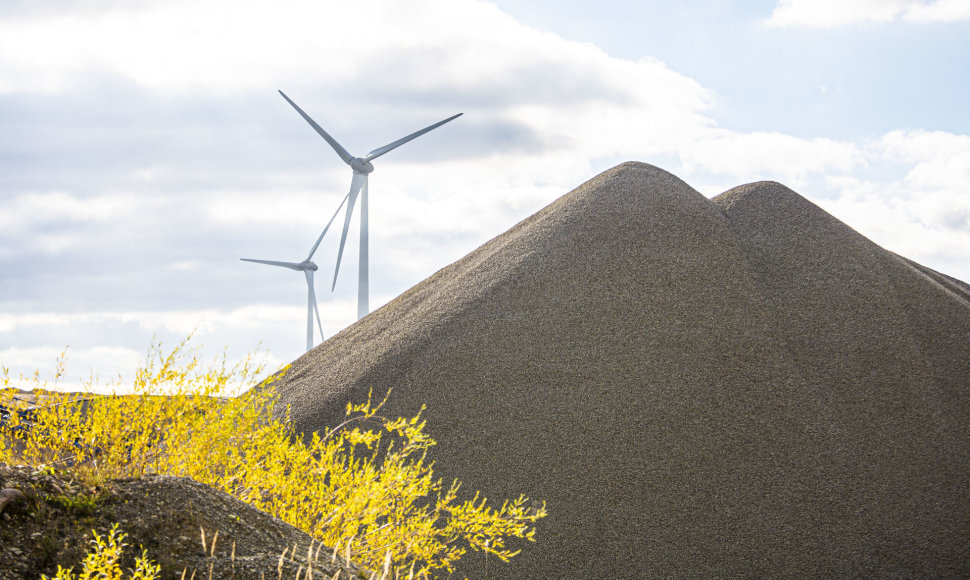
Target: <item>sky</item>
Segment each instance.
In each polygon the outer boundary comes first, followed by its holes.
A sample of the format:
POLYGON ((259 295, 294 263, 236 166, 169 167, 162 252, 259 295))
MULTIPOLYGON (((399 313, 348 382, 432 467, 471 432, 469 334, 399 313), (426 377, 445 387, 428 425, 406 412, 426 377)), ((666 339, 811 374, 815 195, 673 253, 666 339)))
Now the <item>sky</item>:
MULTIPOLYGON (((281 89, 353 154, 360 155, 458 112, 463 116, 379 158, 370 177, 370 307, 378 307, 602 171, 624 161, 642 161, 668 170, 708 197, 742 184, 768 179, 782 182, 888 250, 967 282, 970 276, 970 0, 598 0, 377 0, 364 4, 326 0, 2 0, 0 4, 0 362, 10 377, 51 374, 60 353, 67 351, 66 372, 54 386, 70 391, 94 374, 104 384, 129 381, 154 340, 170 348, 191 334, 203 357, 241 358, 253 352, 271 369, 292 361, 305 351, 307 286, 300 272, 240 261, 240 257, 301 262, 349 189, 351 170, 276 91, 281 89)), ((336 287, 330 291, 339 237, 328 231, 316 253, 316 293, 327 338, 356 321, 357 219, 355 214, 336 287)))

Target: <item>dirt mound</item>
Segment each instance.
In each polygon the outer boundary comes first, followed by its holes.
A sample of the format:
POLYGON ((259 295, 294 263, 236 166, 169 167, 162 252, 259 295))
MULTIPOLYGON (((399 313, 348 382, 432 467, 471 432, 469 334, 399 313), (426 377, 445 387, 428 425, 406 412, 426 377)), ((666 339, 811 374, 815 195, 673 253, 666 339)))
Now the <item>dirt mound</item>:
MULTIPOLYGON (((437 474, 494 497, 527 496, 547 500, 550 516, 539 522, 538 541, 502 569, 489 562, 490 577, 617 577, 787 575, 970 575, 970 437, 967 389, 970 384, 970 306, 967 286, 885 251, 788 189, 770 182, 740 186, 710 201, 670 174, 646 164, 627 163, 599 175, 295 361, 278 389, 300 431, 320 430, 339 422, 346 403, 393 390, 384 413, 411 416, 425 403, 437 474)), ((471 577, 483 576, 480 558, 462 570, 471 577)))
MULTIPOLYGON (((186 577, 225 579, 277 579, 279 566, 285 578, 294 578, 299 570, 305 575, 311 538, 294 527, 210 487, 185 478, 159 476, 108 481, 93 488, 59 473, 28 467, 11 467, 0 463, 0 488, 17 489, 24 495, 6 506, 0 518, 0 580, 35 580, 43 574, 53 577, 59 565, 81 571, 80 562, 91 547, 92 529, 105 539, 114 523, 127 537, 122 569, 134 569, 134 560, 144 546, 150 559, 162 566, 162 580, 186 577)), ((360 578, 357 570, 340 559, 333 563, 331 550, 312 542, 314 578, 344 578, 360 578)))

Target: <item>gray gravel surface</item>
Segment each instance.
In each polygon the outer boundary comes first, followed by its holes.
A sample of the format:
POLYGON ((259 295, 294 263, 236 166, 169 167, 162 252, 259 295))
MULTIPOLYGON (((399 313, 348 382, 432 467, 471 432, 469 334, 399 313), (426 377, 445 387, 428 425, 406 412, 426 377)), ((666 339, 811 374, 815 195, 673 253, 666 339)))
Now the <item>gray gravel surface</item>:
MULTIPOLYGON (((732 577, 949 577, 970 575, 970 286, 885 251, 780 183, 749 183, 709 200, 673 175, 646 164, 626 163, 597 176, 298 359, 278 389, 301 431, 321 430, 340 421, 347 400, 362 401, 371 387, 379 396, 393 387, 385 415, 413 415, 425 403, 429 431, 440 443, 433 451, 436 473, 494 498, 526 496, 547 501, 550 516, 540 522, 537 542, 504 567, 489 561, 489 577, 557 578, 732 577)), ((479 554, 462 571, 472 577, 484 576, 479 554)))

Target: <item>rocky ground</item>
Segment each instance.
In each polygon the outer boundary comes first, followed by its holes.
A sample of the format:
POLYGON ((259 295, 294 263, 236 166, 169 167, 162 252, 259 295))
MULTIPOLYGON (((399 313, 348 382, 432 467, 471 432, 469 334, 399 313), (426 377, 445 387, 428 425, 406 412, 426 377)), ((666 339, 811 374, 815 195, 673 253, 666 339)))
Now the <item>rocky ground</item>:
POLYGON ((123 569, 131 569, 143 546, 162 569, 162 579, 194 578, 239 579, 307 578, 308 561, 312 562, 313 578, 358 578, 367 576, 299 530, 232 497, 189 479, 163 476, 108 481, 92 487, 63 474, 29 466, 0 465, 0 503, 7 497, 15 498, 0 507, 0 580, 38 579, 44 574, 53 577, 59 564, 79 570, 81 561, 91 545, 93 529, 105 538, 114 523, 128 536, 123 569))

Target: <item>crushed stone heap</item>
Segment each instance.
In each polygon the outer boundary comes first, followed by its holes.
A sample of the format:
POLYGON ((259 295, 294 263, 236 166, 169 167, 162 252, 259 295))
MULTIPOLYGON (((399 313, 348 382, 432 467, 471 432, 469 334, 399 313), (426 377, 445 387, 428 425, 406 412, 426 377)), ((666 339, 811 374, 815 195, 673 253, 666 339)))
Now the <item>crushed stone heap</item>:
MULTIPOLYGON (((490 578, 598 578, 788 576, 970 576, 970 286, 882 249, 786 187, 770 181, 743 185, 709 200, 673 175, 643 163, 626 163, 599 175, 299 358, 277 388, 299 431, 322 430, 341 421, 346 403, 393 390, 384 410, 386 417, 412 416, 425 404, 429 432, 439 443, 432 453, 437 475, 494 498, 526 496, 547 501, 550 516, 539 522, 537 540, 507 565, 489 561, 490 578)), ((483 578, 483 556, 473 552, 460 573, 483 578)))

